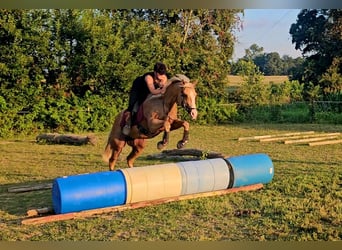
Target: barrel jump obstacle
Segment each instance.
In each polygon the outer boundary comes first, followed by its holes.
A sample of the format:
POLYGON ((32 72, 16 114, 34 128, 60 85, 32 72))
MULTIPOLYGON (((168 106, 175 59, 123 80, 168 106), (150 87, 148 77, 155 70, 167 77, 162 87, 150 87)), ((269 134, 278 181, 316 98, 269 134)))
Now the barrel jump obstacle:
POLYGON ((53 183, 52 190, 53 209, 56 214, 62 214, 122 205, 155 200, 171 197, 186 196, 186 195, 217 191, 262 183, 264 184, 268 183, 272 180, 274 173, 274 169, 272 161, 268 155, 260 153, 226 158, 222 158, 155 165, 141 167, 120 169, 115 171, 109 171, 76 175, 56 178, 53 183))
POLYGON ((34 209, 27 212, 33 216, 50 213, 48 215, 23 219, 21 224, 39 224, 87 217, 102 214, 146 207, 160 204, 203 197, 210 197, 244 191, 258 190, 271 181, 274 174, 274 169, 272 161, 268 155, 260 153, 226 158, 217 158, 147 166, 109 171, 68 176, 56 178, 52 184, 52 198, 53 208, 34 209))

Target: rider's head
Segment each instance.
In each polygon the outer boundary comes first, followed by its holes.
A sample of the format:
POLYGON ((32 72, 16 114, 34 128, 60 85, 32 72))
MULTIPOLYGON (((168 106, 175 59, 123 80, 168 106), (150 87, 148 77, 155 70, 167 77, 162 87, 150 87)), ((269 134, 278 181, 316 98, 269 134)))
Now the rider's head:
POLYGON ((160 62, 158 62, 154 65, 155 81, 158 83, 165 84, 167 80, 166 72, 167 73, 166 65, 160 62))
POLYGON ((161 62, 157 62, 154 66, 154 72, 155 72, 161 75, 165 75, 167 72, 166 66, 165 64, 161 62))

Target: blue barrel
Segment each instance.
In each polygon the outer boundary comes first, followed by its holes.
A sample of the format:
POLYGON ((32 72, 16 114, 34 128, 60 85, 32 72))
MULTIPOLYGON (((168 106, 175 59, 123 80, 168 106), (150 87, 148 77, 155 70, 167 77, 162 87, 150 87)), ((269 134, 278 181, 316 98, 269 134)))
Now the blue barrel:
POLYGON ((224 159, 218 158, 216 159, 203 160, 195 161, 179 162, 178 165, 181 171, 182 177, 182 195, 192 194, 204 192, 208 192, 226 189, 228 188, 230 177, 229 169, 227 163, 224 159))
POLYGON ((53 183, 52 194, 53 208, 56 214, 66 213, 112 206, 123 205, 126 199, 126 184, 124 176, 121 171, 105 171, 107 172, 92 173, 56 178, 53 183))
POLYGON ((268 155, 261 153, 257 154, 254 154, 238 156, 226 158, 227 162, 231 165, 232 171, 231 178, 233 179, 233 183, 232 187, 239 187, 244 186, 261 183, 265 184, 269 183, 272 179, 274 175, 274 169, 272 161, 268 155))

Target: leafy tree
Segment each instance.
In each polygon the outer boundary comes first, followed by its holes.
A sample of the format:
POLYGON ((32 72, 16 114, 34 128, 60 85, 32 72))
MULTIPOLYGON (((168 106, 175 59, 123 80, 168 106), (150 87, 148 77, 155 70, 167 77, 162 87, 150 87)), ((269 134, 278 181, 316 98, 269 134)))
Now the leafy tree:
POLYGON ((242 58, 248 61, 249 60, 253 60, 253 61, 258 57, 262 56, 264 53, 264 49, 263 47, 259 47, 257 44, 253 44, 247 49, 245 49, 245 56, 242 58))
POLYGON ((241 71, 240 69, 239 74, 243 79, 244 81, 239 90, 238 90, 240 98, 240 103, 245 107, 250 107, 262 105, 268 103, 268 91, 266 87, 262 82, 263 78, 263 74, 259 71, 258 67, 253 63, 254 62, 241 60, 240 65, 241 71))
MULTIPOLYGON (((289 75, 292 79, 292 77, 296 77, 302 68, 303 60, 302 58, 298 58, 294 59, 291 57, 286 55, 281 58, 278 52, 265 53, 263 50, 263 47, 260 47, 256 44, 252 44, 249 48, 245 50, 245 53, 244 57, 238 60, 252 61, 259 69, 263 74, 267 76, 272 75, 289 75)), ((233 63, 232 66, 232 73, 237 74, 239 70, 239 63, 233 63)))
MULTIPOLYGON (((336 9, 331 9, 327 10, 323 9, 303 9, 298 15, 297 22, 291 25, 290 32, 292 36, 292 41, 295 45, 295 48, 301 50, 303 55, 306 56, 305 69, 301 78, 306 82, 312 82, 312 84, 317 85, 324 82, 321 81, 322 76, 333 63, 335 60, 339 61, 342 56, 342 40, 341 29, 342 10, 336 9)), ((338 65, 337 69, 340 74, 342 69, 342 65, 338 65)), ((307 89, 313 89, 308 84, 307 89)))
POLYGON ((271 53, 266 54, 265 58, 265 62, 266 62, 262 71, 263 71, 265 75, 282 75, 283 63, 278 52, 273 52, 271 53))
POLYGON ((341 59, 334 58, 332 64, 322 76, 321 80, 320 78, 320 83, 323 89, 323 92, 328 94, 329 93, 342 93, 342 75, 339 71, 339 67, 341 64, 342 57, 341 59))
POLYGON ((304 70, 303 66, 304 62, 304 58, 301 57, 293 58, 289 56, 285 55, 282 58, 283 66, 282 75, 288 75, 290 79, 290 80, 295 79, 299 79, 301 75, 304 70))
POLYGON ((6 134, 11 126, 16 130, 25 130, 25 124, 31 124, 33 128, 65 129, 69 131, 101 129, 107 124, 104 119, 110 122, 118 110, 124 107, 128 97, 128 92, 134 78, 152 68, 156 61, 163 61, 168 65, 170 74, 183 73, 194 79, 198 79, 200 83, 198 87, 199 96, 206 96, 209 104, 211 98, 224 102, 225 92, 225 78, 230 69, 229 61, 231 57, 235 38, 232 31, 239 28, 240 21, 238 14, 243 10, 190 10, 178 9, 168 10, 154 9, 112 10, 84 9, 48 9, 46 10, 0 10, 0 91, 1 109, 0 120, 7 125, 0 135, 6 134), (17 111, 29 111, 28 115, 18 116, 17 111), (89 109, 93 113, 79 113, 89 109))

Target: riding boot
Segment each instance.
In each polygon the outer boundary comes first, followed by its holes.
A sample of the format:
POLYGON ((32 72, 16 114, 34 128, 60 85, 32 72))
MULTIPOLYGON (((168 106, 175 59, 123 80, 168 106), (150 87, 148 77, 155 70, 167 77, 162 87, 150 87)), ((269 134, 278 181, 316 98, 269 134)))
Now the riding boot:
POLYGON ((124 127, 122 129, 122 133, 127 136, 130 134, 131 126, 131 113, 127 111, 127 115, 124 127))

